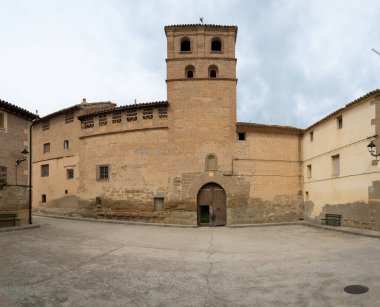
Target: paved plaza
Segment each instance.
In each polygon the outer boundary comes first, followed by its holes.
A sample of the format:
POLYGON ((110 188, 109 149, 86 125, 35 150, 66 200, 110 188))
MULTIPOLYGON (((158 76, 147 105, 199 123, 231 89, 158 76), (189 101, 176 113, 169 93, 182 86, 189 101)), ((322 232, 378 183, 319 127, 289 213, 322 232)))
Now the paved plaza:
POLYGON ((39 217, 35 217, 34 222, 40 224, 40 228, 0 233, 0 306, 319 306, 380 306, 380 240, 300 225, 236 228, 221 227, 181 228, 104 223, 39 217), (344 292, 344 287, 353 284, 365 285, 370 289, 366 294, 355 295, 344 292))

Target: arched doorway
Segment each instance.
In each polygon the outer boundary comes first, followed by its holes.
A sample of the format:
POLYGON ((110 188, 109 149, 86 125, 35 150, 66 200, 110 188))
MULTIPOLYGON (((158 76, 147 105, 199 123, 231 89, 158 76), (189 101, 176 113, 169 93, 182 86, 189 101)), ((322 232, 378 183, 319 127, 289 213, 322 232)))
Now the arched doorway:
POLYGON ((215 183, 208 183, 201 188, 198 193, 197 199, 198 213, 198 225, 222 226, 226 225, 226 194, 223 188, 219 185, 215 183))

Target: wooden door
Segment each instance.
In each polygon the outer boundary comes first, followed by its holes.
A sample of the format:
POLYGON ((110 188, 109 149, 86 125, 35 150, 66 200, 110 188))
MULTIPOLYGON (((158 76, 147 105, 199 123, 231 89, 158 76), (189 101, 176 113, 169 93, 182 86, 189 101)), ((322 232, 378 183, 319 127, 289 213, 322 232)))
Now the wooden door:
POLYGON ((201 188, 198 194, 198 224, 208 224, 214 226, 222 226, 226 224, 226 194, 224 190, 220 185, 213 183, 209 183, 201 188), (209 215, 207 218, 205 215, 205 210, 208 206, 209 211, 209 215))

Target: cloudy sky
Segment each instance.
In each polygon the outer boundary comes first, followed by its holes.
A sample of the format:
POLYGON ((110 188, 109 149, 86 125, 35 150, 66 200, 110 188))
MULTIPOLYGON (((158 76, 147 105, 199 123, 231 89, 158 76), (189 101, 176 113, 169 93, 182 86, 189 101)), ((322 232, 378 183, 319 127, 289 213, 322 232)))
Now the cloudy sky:
POLYGON ((287 125, 303 128, 368 92, 380 87, 380 56, 373 52, 372 48, 380 50, 380 0, 297 0, 139 0, 0 0, 0 98, 34 112, 42 116, 80 102, 85 97, 90 101, 112 101, 122 105, 138 102, 166 100, 165 68, 166 41, 163 29, 165 25, 195 23, 202 17, 206 23, 238 26, 237 53, 238 96, 237 101, 239 121, 287 125))

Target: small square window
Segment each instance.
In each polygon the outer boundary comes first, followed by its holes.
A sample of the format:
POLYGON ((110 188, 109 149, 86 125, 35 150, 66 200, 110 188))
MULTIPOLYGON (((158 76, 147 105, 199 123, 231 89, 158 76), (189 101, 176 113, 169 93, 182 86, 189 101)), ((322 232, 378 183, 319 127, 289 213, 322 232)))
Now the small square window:
POLYGON ((69 140, 64 140, 64 149, 69 149, 69 140))
POLYGON ((73 179, 74 177, 74 169, 68 169, 66 170, 67 174, 67 179, 73 179))
POLYGON ((246 133, 244 132, 238 132, 238 139, 239 141, 243 141, 246 140, 246 133))
POLYGON ((109 178, 109 166, 107 165, 98 165, 97 168, 97 177, 96 175, 97 180, 101 181, 104 180, 108 180, 109 178))
POLYGON ((43 144, 43 152, 45 153, 50 152, 50 143, 47 143, 43 144))
POLYGON ((155 197, 154 200, 154 211, 157 212, 164 212, 164 198, 162 197, 155 197))
POLYGON ((340 117, 337 117, 337 125, 338 129, 342 129, 343 127, 343 121, 342 116, 338 116, 340 117))
POLYGON ((47 165, 41 165, 41 177, 48 177, 49 175, 49 164, 45 164, 47 165))
POLYGON ((47 199, 46 194, 42 194, 41 197, 41 201, 42 203, 46 203, 47 199))
POLYGON ((310 135, 310 141, 313 142, 314 137, 314 133, 312 130, 309 135, 310 135))

